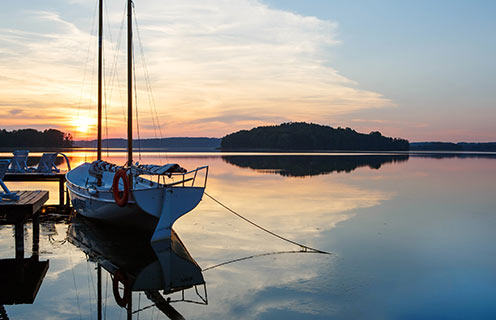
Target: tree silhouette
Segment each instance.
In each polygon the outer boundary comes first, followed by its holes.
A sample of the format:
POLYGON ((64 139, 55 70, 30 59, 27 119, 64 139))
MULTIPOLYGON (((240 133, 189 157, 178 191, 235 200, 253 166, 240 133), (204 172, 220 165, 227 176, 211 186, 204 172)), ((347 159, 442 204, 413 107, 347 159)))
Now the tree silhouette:
POLYGON ((311 123, 297 122, 282 123, 276 126, 263 126, 254 128, 250 130, 243 130, 227 135, 222 138, 221 145, 222 149, 278 150, 350 150, 373 151, 404 151, 409 150, 409 142, 403 139, 393 138, 383 136, 380 132, 376 131, 366 134, 359 133, 350 128, 335 128, 311 123))
POLYGON ((38 131, 34 129, 22 129, 10 131, 3 129, 0 132, 0 147, 5 148, 12 148, 25 147, 29 148, 34 147, 44 147, 67 148, 72 147, 73 142, 71 133, 65 133, 55 129, 49 129, 42 131, 38 131))

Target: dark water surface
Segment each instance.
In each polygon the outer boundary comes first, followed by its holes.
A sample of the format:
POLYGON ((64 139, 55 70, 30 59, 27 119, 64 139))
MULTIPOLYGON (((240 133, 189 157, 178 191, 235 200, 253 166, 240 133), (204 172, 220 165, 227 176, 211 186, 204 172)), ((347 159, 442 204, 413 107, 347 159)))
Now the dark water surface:
MULTIPOLYGON (((496 316, 496 158, 493 154, 478 155, 422 154, 267 154, 171 153, 159 157, 157 153, 143 153, 143 162, 177 162, 189 169, 202 165, 210 165, 207 193, 263 226, 288 238, 333 253, 329 255, 302 253, 267 255, 221 266, 203 272, 208 294, 208 306, 177 301, 171 305, 187 319, 492 319, 496 316)), ((6 313, 13 319, 97 319, 96 262, 68 238, 69 224, 44 221, 40 226, 40 260, 50 260, 50 266, 33 304, 5 305, 6 313)), ((274 252, 300 250, 297 246, 284 242, 257 229, 230 213, 205 196, 199 206, 175 223, 175 230, 190 254, 202 269, 234 259, 274 252)), ((115 304, 109 273, 103 270, 102 287, 105 319, 126 319, 126 311, 115 304)), ((0 230, 0 259, 14 258, 13 226, 1 225, 0 230)), ((50 203, 58 202, 58 183, 10 183, 10 189, 50 189, 50 203)), ((160 319, 167 318, 158 308, 152 307, 133 315, 133 319, 160 319)), ((134 292, 132 298, 134 311, 153 304, 143 292, 134 292)), ((32 224, 28 223, 25 232, 26 258, 31 254, 32 224)), ((73 167, 94 155, 74 152, 70 155, 73 167)), ((125 153, 110 153, 112 162, 125 163, 125 153)), ((194 289, 188 289, 186 297, 195 298, 194 289)))

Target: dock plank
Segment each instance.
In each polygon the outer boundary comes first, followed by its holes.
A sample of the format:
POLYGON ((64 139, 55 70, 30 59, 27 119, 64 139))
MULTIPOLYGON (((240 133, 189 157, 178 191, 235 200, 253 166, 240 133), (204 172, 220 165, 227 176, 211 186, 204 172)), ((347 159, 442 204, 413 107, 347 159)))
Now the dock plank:
POLYGON ((64 193, 64 185, 66 181, 66 171, 61 172, 52 172, 50 173, 32 172, 17 173, 7 172, 2 180, 6 181, 10 181, 19 182, 23 181, 44 182, 59 182, 59 205, 69 204, 69 199, 67 193, 66 202, 65 204, 64 193))
POLYGON ((14 201, 6 199, 0 202, 0 215, 6 215, 7 223, 12 223, 24 221, 38 211, 48 200, 49 196, 49 192, 44 190, 37 190, 35 191, 16 191, 20 198, 18 201, 14 201))
POLYGON ((33 201, 33 199, 37 196, 38 192, 39 191, 33 191, 31 192, 25 192, 21 198, 21 195, 19 201, 18 199, 18 204, 20 204, 24 205, 28 204, 33 201))

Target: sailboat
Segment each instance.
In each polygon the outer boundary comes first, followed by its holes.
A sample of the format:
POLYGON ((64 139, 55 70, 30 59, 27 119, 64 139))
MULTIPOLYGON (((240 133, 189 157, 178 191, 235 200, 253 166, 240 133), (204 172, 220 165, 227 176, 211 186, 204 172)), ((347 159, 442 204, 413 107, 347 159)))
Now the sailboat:
POLYGON ((78 213, 85 217, 116 225, 153 233, 151 241, 158 241, 164 239, 170 239, 172 226, 176 220, 196 207, 201 200, 206 186, 208 171, 208 166, 204 166, 188 171, 177 164, 155 165, 144 165, 133 162, 133 139, 132 124, 133 102, 133 61, 132 0, 127 1, 127 87, 128 93, 127 122, 127 161, 125 165, 119 166, 102 160, 102 137, 103 45, 103 0, 99 0, 99 42, 98 65, 98 111, 97 160, 91 163, 84 163, 70 171, 66 175, 67 186, 73 206, 78 213))

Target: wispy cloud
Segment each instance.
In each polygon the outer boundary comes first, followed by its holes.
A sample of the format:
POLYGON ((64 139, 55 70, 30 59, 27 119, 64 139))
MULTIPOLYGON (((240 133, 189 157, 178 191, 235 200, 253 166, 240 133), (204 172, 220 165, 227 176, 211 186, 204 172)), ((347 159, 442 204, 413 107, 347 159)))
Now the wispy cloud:
MULTIPOLYGON (((221 136, 231 131, 256 125, 286 121, 311 121, 331 124, 336 116, 372 108, 391 106, 391 102, 378 93, 359 89, 359 85, 343 76, 332 67, 331 53, 339 44, 336 22, 321 20, 271 8, 256 0, 158 1, 144 0, 137 3, 139 34, 135 32, 135 39, 142 41, 153 87, 159 119, 167 135, 221 136)), ((95 97, 94 66, 95 38, 89 35, 90 26, 71 23, 65 16, 70 14, 43 11, 28 13, 28 20, 45 26, 41 32, 20 27, 0 29, 1 67, 5 70, 0 82, 0 103, 11 109, 25 101, 29 101, 19 114, 10 114, 11 121, 21 124, 26 112, 47 119, 60 112, 60 122, 53 122, 54 126, 72 129, 66 124, 80 112, 93 117, 95 111, 87 111, 87 106, 93 108, 95 97), (90 46, 90 59, 85 70, 90 40, 94 45, 94 49, 90 46)), ((115 42, 106 41, 107 55, 107 74, 110 74, 115 46, 123 9, 115 4, 109 11, 115 42)), ((147 127, 153 122, 144 85, 139 85, 140 122, 147 127)), ((115 107, 108 113, 112 136, 123 136, 121 107, 115 107)), ((122 93, 117 89, 113 89, 111 105, 120 105, 122 93)), ((136 49, 138 81, 143 77, 140 50, 136 49)), ((86 21, 90 24, 93 7, 88 4, 86 21)), ((125 80, 124 65, 120 73, 121 85, 125 80)), ((153 136, 153 132, 144 130, 143 135, 153 136)))

